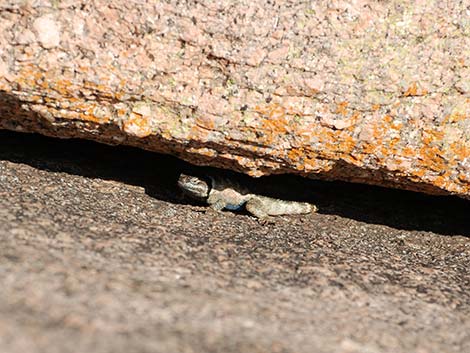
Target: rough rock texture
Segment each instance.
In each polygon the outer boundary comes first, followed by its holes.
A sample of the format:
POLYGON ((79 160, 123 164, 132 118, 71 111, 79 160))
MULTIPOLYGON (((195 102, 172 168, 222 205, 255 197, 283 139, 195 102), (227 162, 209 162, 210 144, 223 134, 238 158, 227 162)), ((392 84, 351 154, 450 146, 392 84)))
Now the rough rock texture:
MULTIPOLYGON (((184 204, 176 186, 178 164, 155 154, 123 147, 113 148, 88 142, 65 141, 3 131, 0 137, 0 352, 5 353, 146 353, 236 353, 470 353, 470 244, 469 203, 465 200, 348 184, 319 188, 315 194, 321 213, 298 217, 280 217, 272 224, 263 226, 251 217, 242 214, 205 212, 205 208, 184 204)), ((307 190, 321 182, 297 178, 294 183, 307 190)), ((261 180, 278 180, 278 176, 261 180)))
POLYGON ((125 0, 69 1, 25 1, 3 0, 0 5, 0 127, 20 131, 35 131, 57 137, 78 136, 108 143, 132 145, 177 155, 189 161, 234 169, 256 175, 291 172, 309 176, 370 183, 436 193, 470 196, 470 63, 470 16, 467 1, 283 1, 223 0, 138 2, 125 0))

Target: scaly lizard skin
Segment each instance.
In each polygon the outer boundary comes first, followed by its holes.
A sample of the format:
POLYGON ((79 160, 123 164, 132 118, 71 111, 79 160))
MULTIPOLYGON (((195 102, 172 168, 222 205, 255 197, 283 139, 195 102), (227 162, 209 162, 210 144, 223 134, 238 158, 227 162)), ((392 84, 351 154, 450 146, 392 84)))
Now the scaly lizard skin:
POLYGON ((178 181, 178 185, 183 191, 187 195, 198 200, 207 202, 214 210, 220 211, 224 209, 231 210, 239 210, 244 206, 249 213, 261 220, 265 220, 272 216, 292 214, 305 214, 317 211, 317 207, 309 203, 283 200, 254 194, 250 192, 230 179, 219 176, 208 176, 206 181, 199 177, 183 174, 181 174, 178 181))

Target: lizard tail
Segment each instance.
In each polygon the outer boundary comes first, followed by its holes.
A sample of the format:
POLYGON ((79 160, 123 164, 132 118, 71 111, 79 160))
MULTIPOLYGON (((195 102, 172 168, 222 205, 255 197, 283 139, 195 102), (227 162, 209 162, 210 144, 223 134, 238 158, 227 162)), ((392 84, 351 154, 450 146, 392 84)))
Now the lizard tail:
POLYGON ((267 215, 274 216, 280 215, 297 214, 306 214, 317 211, 316 206, 308 203, 303 202, 289 201, 269 198, 267 197, 257 196, 259 197, 254 198, 247 203, 247 208, 251 213, 251 209, 256 209, 262 212, 267 215))

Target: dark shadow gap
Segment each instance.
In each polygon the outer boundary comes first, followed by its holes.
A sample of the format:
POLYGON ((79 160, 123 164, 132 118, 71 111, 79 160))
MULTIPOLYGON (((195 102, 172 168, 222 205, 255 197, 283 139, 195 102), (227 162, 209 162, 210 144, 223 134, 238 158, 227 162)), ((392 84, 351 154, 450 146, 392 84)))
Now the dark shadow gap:
MULTIPOLYGON (((226 172, 242 182, 252 186, 266 195, 315 203, 320 209, 319 213, 336 215, 372 224, 382 224, 397 229, 408 230, 429 231, 444 235, 462 235, 470 238, 470 201, 450 196, 433 196, 412 192, 352 183, 317 181, 291 175, 274 176, 254 179, 232 172, 226 172)), ((212 169, 193 166, 174 157, 163 155, 125 146, 110 146, 89 141, 76 139, 63 140, 50 138, 34 134, 16 133, 0 129, 0 160, 26 164, 38 169, 54 172, 60 172, 92 178, 111 180, 142 187, 149 196, 170 202, 192 204, 191 200, 185 199, 176 184, 179 173, 183 171, 187 173, 204 173, 212 169)))

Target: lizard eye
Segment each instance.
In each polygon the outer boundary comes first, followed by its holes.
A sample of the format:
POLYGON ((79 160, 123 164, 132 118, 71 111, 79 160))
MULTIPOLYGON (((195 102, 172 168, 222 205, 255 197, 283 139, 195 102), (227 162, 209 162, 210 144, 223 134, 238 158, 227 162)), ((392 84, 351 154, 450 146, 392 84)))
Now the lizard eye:
POLYGON ((190 196, 196 198, 203 199, 209 197, 209 187, 208 183, 201 179, 197 177, 183 174, 181 174, 178 180, 178 186, 186 193, 190 196))

